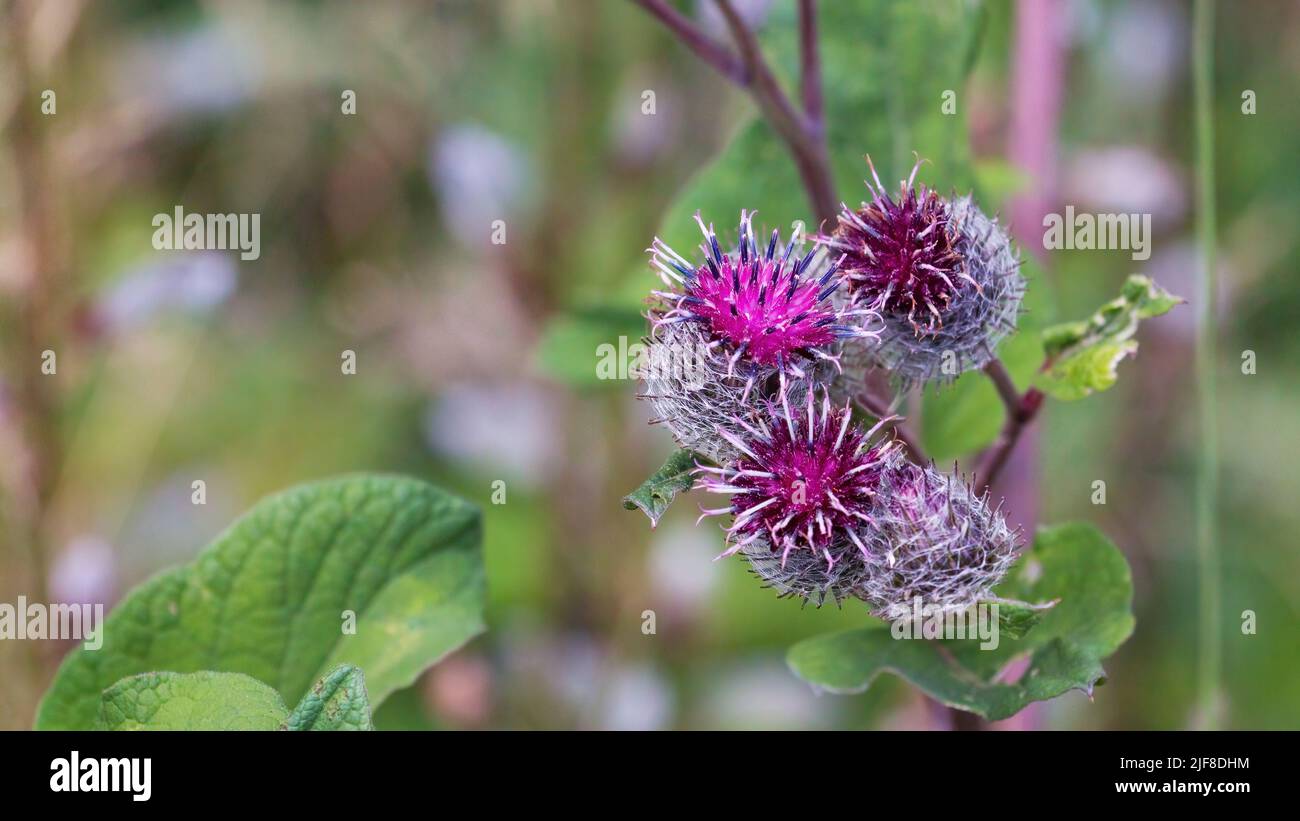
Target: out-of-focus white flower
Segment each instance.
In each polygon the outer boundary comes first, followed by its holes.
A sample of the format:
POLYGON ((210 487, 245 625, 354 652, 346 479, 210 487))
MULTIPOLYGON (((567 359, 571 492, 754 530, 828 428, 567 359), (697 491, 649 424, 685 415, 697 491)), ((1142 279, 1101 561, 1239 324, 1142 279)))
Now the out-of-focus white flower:
MULTIPOLYGON (((1198 292, 1201 267, 1200 249, 1192 238, 1160 246, 1153 255, 1147 267, 1151 277, 1176 294, 1194 294, 1198 292)), ((1218 257, 1216 309, 1220 320, 1229 317, 1234 296, 1233 284, 1242 278, 1229 251, 1221 251, 1218 257)), ((1162 317, 1155 332, 1176 335, 1191 344, 1195 337, 1197 320, 1195 311, 1179 310, 1162 317)))
POLYGON ((1177 5, 1155 2, 1136 2, 1115 5, 1113 15, 1099 32, 1100 40, 1098 63, 1105 88, 1119 97, 1135 101, 1156 100, 1164 96, 1167 90, 1181 73, 1186 62, 1183 53, 1187 41, 1186 18, 1177 5))
POLYGON ((657 91, 665 86, 647 74, 624 83, 615 98, 620 101, 612 113, 613 142, 620 158, 628 164, 639 167, 647 166, 670 145, 681 124, 677 106, 665 103, 665 97, 657 91), (652 114, 646 110, 651 101, 646 92, 654 95, 652 114))
POLYGON ((659 673, 646 665, 619 667, 611 673, 606 680, 599 711, 599 721, 601 729, 640 731, 658 730, 666 728, 672 720, 675 702, 674 694, 670 686, 659 673))
POLYGON ((183 33, 148 38, 122 61, 114 81, 117 95, 128 100, 141 98, 171 117, 198 113, 222 113, 243 104, 253 93, 263 76, 257 50, 225 26, 208 24, 183 33))
POLYGON ((100 298, 96 306, 97 317, 110 332, 119 332, 143 325, 162 312, 173 311, 202 315, 219 306, 234 293, 237 283, 236 263, 232 254, 214 251, 196 251, 172 255, 163 261, 132 270, 112 285, 100 298))
POLYGON ((525 383, 502 382, 460 384, 447 387, 434 399, 426 415, 425 432, 427 442, 434 452, 486 472, 499 471, 516 480, 535 485, 543 480, 559 456, 556 434, 559 422, 557 409, 543 389, 525 383))
POLYGON ((1154 222, 1167 225, 1178 220, 1187 210, 1186 186, 1176 169, 1169 163, 1146 149, 1135 146, 1114 146, 1081 151, 1069 160, 1064 173, 1062 201, 1075 204, 1077 209, 1111 213, 1150 213, 1154 222))
POLYGON ((716 535, 708 530, 691 526, 688 522, 675 521, 654 531, 650 546, 649 569, 655 605, 663 609, 658 615, 668 618, 688 618, 703 608, 712 598, 719 579, 721 567, 711 558, 716 551, 716 535))
POLYGON ((110 604, 116 599, 118 591, 118 580, 113 549, 107 541, 97 535, 84 535, 73 539, 63 550, 58 553, 49 572, 48 585, 52 598, 58 603, 99 604, 110 604))
POLYGON ((463 244, 473 249, 490 244, 494 220, 505 220, 517 213, 533 183, 530 165, 518 148, 502 136, 477 124, 458 124, 442 132, 431 147, 429 155, 429 176, 439 198, 444 221, 452 234, 463 244))
POLYGON ((130 511, 113 538, 119 546, 119 566, 124 578, 134 581, 152 574, 161 568, 186 562, 227 527, 245 506, 246 499, 239 498, 235 491, 236 485, 210 465, 198 464, 181 469, 142 491, 138 500, 131 505, 130 511), (203 480, 203 504, 194 504, 194 480, 203 480))
POLYGON ((695 724, 702 728, 760 730, 803 729, 828 727, 832 725, 834 701, 827 699, 819 699, 809 686, 795 678, 785 666, 777 660, 756 662, 718 671, 709 677, 709 687, 695 724))

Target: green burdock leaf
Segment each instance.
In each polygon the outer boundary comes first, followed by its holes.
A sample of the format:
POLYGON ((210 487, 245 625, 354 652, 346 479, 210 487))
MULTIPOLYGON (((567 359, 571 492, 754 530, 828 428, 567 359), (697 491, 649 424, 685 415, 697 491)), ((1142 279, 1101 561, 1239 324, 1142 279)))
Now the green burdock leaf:
POLYGON ((1037 377, 1036 384, 1049 395, 1062 400, 1077 400, 1094 392, 1108 389, 1116 382, 1118 362, 1137 352, 1138 344, 1133 338, 1141 320, 1163 315, 1184 300, 1169 293, 1145 275, 1131 275, 1124 284, 1119 297, 1105 304, 1088 320, 1060 324, 1046 328, 1042 333, 1046 362, 1037 377))
POLYGON ((1013 629, 999 631, 997 647, 982 651, 980 639, 954 640, 895 639, 889 625, 823 635, 798 643, 788 653, 788 663, 797 675, 820 689, 838 693, 862 693, 882 671, 898 674, 942 703, 994 720, 1010 717, 1031 702, 1053 698, 1075 688, 1091 696, 1094 686, 1105 681, 1101 661, 1115 651, 1131 634, 1134 624, 1131 608, 1132 586, 1129 568, 1119 550, 1091 525, 1073 523, 1041 529, 1031 549, 1017 563, 997 591, 1000 597, 1027 602, 1059 602, 1049 609, 1029 613, 1012 603, 1010 613, 999 612, 999 619, 1013 629), (1028 657, 1028 666, 1014 681, 1005 677, 1009 663, 1028 657))
POLYGON ((96 729, 109 730, 274 730, 283 722, 288 712, 279 694, 271 687, 249 676, 238 673, 204 671, 195 673, 151 672, 124 678, 105 690, 100 698, 96 729))
POLYGON ((295 730, 374 730, 364 676, 360 669, 352 665, 340 665, 315 684, 298 705, 282 724, 280 729, 295 730))
POLYGON ((484 583, 480 515, 475 507, 423 481, 402 477, 359 475, 302 485, 262 501, 199 554, 191 564, 157 576, 129 593, 104 622, 102 647, 94 651, 79 647, 64 660, 37 713, 37 729, 79 729, 94 726, 102 690, 125 677, 158 669, 186 673, 202 670, 245 673, 272 686, 287 704, 297 703, 316 680, 342 663, 365 669, 372 703, 377 706, 394 690, 410 684, 422 671, 483 630, 484 583))
POLYGON ((695 466, 695 455, 690 450, 678 449, 669 456, 663 466, 631 493, 623 498, 623 507, 629 510, 640 509, 649 517, 652 527, 656 526, 662 515, 678 494, 690 489, 694 481, 691 472, 695 466))
POLYGON ((1040 604, 1032 604, 1027 602, 1002 599, 993 599, 986 603, 997 603, 1000 636, 1016 639, 1022 639, 1037 625, 1050 609, 1056 605, 1056 600, 1040 604))

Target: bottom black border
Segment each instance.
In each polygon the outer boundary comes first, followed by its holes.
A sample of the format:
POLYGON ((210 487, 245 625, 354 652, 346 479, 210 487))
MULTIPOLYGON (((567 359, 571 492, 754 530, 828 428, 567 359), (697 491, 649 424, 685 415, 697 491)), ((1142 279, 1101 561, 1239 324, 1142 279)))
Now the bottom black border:
POLYGON ((968 803, 973 811, 996 809, 1008 795, 1012 807, 1033 811, 1021 801, 1040 793, 1065 807, 1135 800, 1131 790, 1151 790, 1141 801, 1197 799, 1206 806, 1232 806, 1264 796, 1275 801, 1287 796, 1294 756, 1292 733, 997 733, 689 733, 671 734, 482 732, 478 733, 26 733, 0 733, 6 799, 36 800, 42 807, 108 805, 129 812, 153 807, 209 809, 284 806, 302 810, 355 808, 391 814, 399 807, 446 809, 445 801, 477 801, 487 811, 497 797, 544 806, 615 810, 606 796, 612 788, 647 809, 659 800, 672 813, 690 809, 682 803, 704 795, 748 805, 862 807, 887 799, 874 813, 900 799, 968 803), (129 792, 52 791, 51 782, 60 758, 70 762, 74 750, 83 769, 87 759, 150 759, 149 800, 136 802, 129 792), (1192 783, 1217 785, 1208 795, 1192 783))

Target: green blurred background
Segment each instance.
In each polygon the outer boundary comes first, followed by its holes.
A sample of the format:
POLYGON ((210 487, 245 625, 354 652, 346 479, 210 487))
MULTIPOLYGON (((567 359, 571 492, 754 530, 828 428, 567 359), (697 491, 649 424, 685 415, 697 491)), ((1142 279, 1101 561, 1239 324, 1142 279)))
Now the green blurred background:
MULTIPOLYGON (((380 728, 932 728, 939 718, 918 692, 886 676, 861 697, 818 696, 786 670, 783 652, 797 638, 870 621, 862 606, 803 608, 761 589, 738 560, 712 562, 722 540, 714 526, 693 527, 696 498, 678 502, 656 530, 619 502, 673 447, 628 382, 595 379, 596 345, 641 335, 640 298, 654 283, 641 251, 673 214, 697 208, 678 196, 754 117, 754 107, 631 2, 564 0, 393 2, 52 2, 4 2, 0 125, 0 597, 114 602, 136 582, 189 558, 260 496, 308 479, 357 470, 399 471, 433 480, 484 506, 490 629, 378 711, 380 728), (151 217, 180 205, 190 212, 260 212, 262 256, 153 250, 151 217), (57 351, 58 378, 38 373, 43 350, 57 351), (42 90, 56 91, 57 113, 40 114, 42 90), (207 483, 207 504, 190 504, 193 480, 207 483), (342 351, 356 351, 357 374, 340 373, 342 351), (356 115, 341 113, 342 91, 356 92, 356 115), (655 611, 657 633, 642 634, 643 611, 655 611), (505 220, 506 244, 490 243, 496 219, 505 220), (493 481, 505 481, 506 504, 492 504, 493 481)), ((1196 294, 1189 2, 1067 0, 966 8, 975 49, 940 32, 899 47, 968 69, 947 134, 962 135, 950 169, 926 166, 932 184, 974 189, 988 210, 1001 210, 1035 266, 1039 316, 1081 319, 1139 271, 1187 298, 1196 294), (1142 263, 1123 251, 1043 251, 1034 206, 1058 212, 1068 203, 1083 211, 1152 213, 1155 253, 1142 263)), ((1300 485, 1295 467, 1300 407, 1300 242, 1294 208, 1300 195, 1300 3, 1220 4, 1215 74, 1220 264, 1221 535, 1224 663, 1222 724, 1242 728, 1300 728, 1300 485), (1242 635, 1242 611, 1257 613, 1258 634, 1242 635), (1256 352, 1257 374, 1241 373, 1244 350, 1256 352), (1245 89, 1256 93, 1257 114, 1241 113, 1245 89)), ((1174 728, 1196 726, 1197 574, 1194 545, 1194 306, 1183 306, 1140 330, 1141 350, 1113 390, 1074 404, 1050 403, 1018 467, 1026 481, 1005 490, 1022 522, 1095 521, 1122 549, 1134 570, 1136 633, 1106 665, 1110 678, 1092 700, 1073 692, 1004 723, 1009 728, 1174 728), (1093 480, 1107 481, 1106 505, 1091 504, 1093 480)), ((834 3, 853 23, 825 29, 828 83, 877 82, 893 2, 834 3)), ((26 727, 65 647, 54 642, 0 642, 0 728, 26 727)), ((793 52, 789 0, 739 4, 776 54, 793 52)), ((875 120, 836 151, 835 164, 860 175, 861 153, 896 154, 898 145, 872 147, 875 120)), ((707 30, 727 36, 711 2, 679 4, 707 30)), ((788 186, 786 207, 806 212, 802 191, 788 186)), ((884 93, 878 122, 896 115, 884 93)))

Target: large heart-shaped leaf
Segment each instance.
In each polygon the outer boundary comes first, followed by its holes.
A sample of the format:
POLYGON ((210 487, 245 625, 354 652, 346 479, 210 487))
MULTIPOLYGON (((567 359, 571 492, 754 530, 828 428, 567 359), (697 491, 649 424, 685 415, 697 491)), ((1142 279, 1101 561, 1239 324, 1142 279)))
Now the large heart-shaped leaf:
POLYGON ((300 486, 262 501, 209 546, 190 565, 159 575, 128 594, 103 624, 103 646, 97 650, 77 649, 64 661, 40 707, 35 725, 41 729, 87 728, 94 724, 102 691, 124 677, 155 670, 241 672, 273 686, 286 703, 297 703, 314 681, 342 663, 365 669, 374 705, 394 690, 411 683, 420 672, 481 631, 484 596, 480 515, 473 506, 422 481, 402 477, 352 476, 300 486))
POLYGON ((1094 687, 1105 679, 1100 661, 1115 651, 1132 632, 1134 621, 1131 611, 1132 585, 1128 566, 1119 550, 1090 524, 1070 524, 1041 529, 1032 547, 1020 560, 997 591, 1004 597, 1031 602, 1060 601, 1053 607, 1038 614, 1039 622, 1018 638, 1007 633, 1000 636, 996 648, 983 650, 979 640, 935 640, 895 639, 886 625, 819 636, 796 644, 789 652, 788 662, 796 674, 818 688, 838 693, 856 693, 865 690, 880 672, 894 672, 943 703, 995 720, 1011 716, 1033 701, 1049 699, 1076 688, 1091 695, 1094 687), (1029 665, 1015 682, 1001 679, 1011 662, 1028 656, 1029 665))
POLYGON ((152 672, 125 678, 105 690, 102 694, 96 727, 105 730, 274 730, 283 722, 288 712, 277 690, 245 674, 203 671, 195 673, 152 672))

